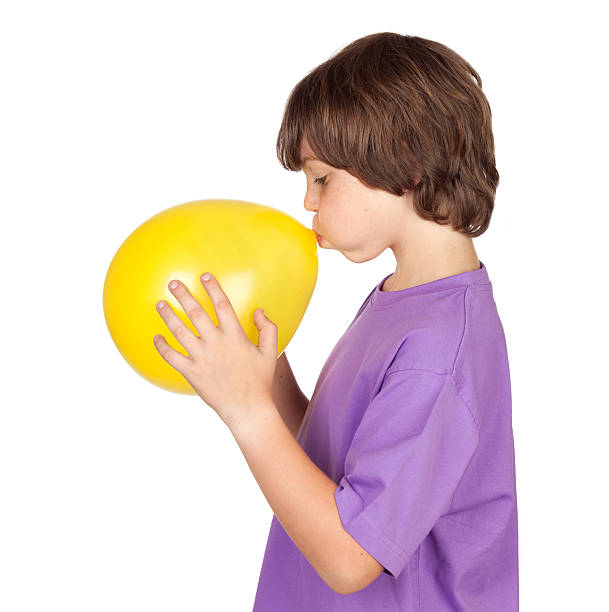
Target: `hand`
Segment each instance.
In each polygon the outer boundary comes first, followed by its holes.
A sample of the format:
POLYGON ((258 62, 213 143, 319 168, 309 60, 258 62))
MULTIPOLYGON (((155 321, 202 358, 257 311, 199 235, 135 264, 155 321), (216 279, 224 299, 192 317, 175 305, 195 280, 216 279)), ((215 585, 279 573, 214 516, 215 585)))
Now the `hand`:
POLYGON ((162 336, 155 336, 154 345, 164 360, 182 374, 205 403, 212 407, 229 427, 245 420, 258 411, 272 405, 272 385, 276 367, 278 342, 278 327, 264 315, 261 308, 254 311, 254 323, 259 331, 259 342, 257 346, 252 343, 242 327, 228 298, 215 278, 210 275, 209 281, 201 280, 212 302, 219 324, 217 328, 200 304, 192 295, 184 284, 177 280, 176 288, 169 287, 198 332, 198 337, 180 320, 166 301, 157 302, 157 310, 176 339, 190 354, 186 356, 171 348, 162 336))

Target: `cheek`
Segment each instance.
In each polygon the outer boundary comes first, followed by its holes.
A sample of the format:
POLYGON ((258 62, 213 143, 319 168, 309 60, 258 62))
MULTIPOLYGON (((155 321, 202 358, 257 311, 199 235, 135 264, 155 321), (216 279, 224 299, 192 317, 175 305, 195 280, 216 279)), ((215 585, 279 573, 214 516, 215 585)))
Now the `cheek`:
POLYGON ((320 200, 319 214, 320 224, 324 227, 337 229, 342 225, 348 217, 348 213, 342 195, 338 189, 333 189, 330 185, 324 191, 320 200))

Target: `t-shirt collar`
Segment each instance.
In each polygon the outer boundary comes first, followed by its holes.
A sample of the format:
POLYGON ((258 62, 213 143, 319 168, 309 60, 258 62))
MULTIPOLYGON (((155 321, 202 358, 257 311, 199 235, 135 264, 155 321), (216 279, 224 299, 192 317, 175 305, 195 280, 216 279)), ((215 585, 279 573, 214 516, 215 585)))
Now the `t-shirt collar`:
POLYGON ((381 309, 389 306, 408 297, 447 290, 474 284, 490 285, 487 269, 483 262, 479 260, 481 268, 442 278, 423 284, 396 291, 381 291, 384 281, 392 274, 389 274, 380 281, 373 291, 369 304, 372 309, 381 309))

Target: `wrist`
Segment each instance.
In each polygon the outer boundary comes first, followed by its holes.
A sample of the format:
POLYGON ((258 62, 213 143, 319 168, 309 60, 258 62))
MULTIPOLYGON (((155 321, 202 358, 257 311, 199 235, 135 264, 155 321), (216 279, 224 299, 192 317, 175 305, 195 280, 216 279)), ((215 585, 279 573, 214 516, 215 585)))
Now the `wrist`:
POLYGON ((259 403, 246 411, 242 411, 240 415, 234 422, 227 424, 233 436, 238 443, 256 436, 261 429, 266 429, 276 416, 281 418, 278 409, 273 401, 270 399, 267 401, 259 403))

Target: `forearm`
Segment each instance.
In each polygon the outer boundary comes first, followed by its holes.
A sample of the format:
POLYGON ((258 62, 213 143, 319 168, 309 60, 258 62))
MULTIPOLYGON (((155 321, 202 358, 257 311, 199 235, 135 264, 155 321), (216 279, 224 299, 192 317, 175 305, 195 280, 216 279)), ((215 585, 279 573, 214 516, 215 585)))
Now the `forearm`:
POLYGON ((292 371, 285 352, 285 350, 277 360, 276 370, 272 386, 272 399, 286 425, 294 437, 296 437, 300 428, 305 413, 309 402, 308 398, 304 394, 301 390, 296 380, 292 371))
POLYGON ((259 416, 231 430, 256 480, 279 522, 292 540, 325 583, 336 592, 345 594, 351 585, 347 583, 346 571, 349 555, 353 555, 351 537, 342 526, 334 497, 337 486, 308 456, 290 432, 274 405, 270 404, 257 412, 259 416))

